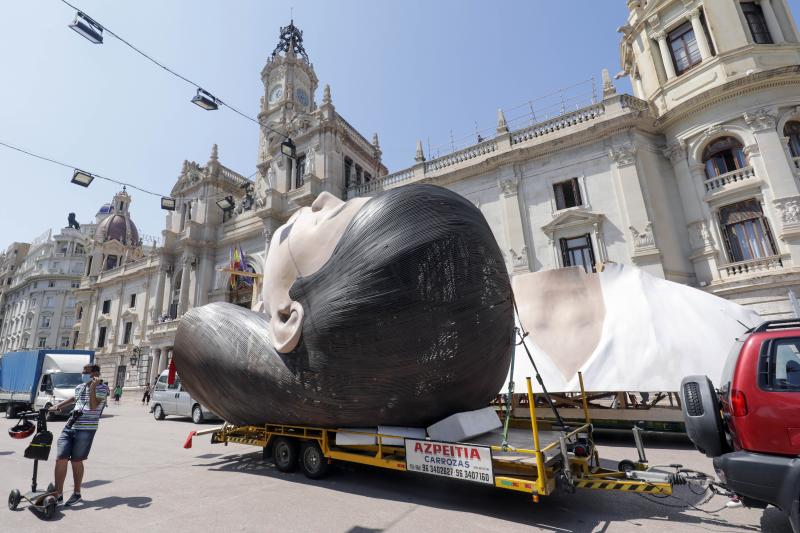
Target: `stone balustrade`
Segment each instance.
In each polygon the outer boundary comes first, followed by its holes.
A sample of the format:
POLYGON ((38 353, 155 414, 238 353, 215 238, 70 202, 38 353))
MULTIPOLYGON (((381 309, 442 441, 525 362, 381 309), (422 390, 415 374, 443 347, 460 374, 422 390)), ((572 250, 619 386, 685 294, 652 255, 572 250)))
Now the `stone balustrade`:
POLYGON ((491 139, 469 147, 435 159, 425 162, 424 169, 426 174, 432 172, 476 158, 496 151, 498 147, 496 139, 491 139))
POLYGON ((605 106, 601 103, 597 103, 559 116, 552 119, 541 122, 520 130, 516 131, 511 134, 511 145, 517 144, 553 133, 580 124, 599 118, 605 113, 605 106))
POLYGON ((148 334, 148 338, 159 336, 171 336, 176 332, 179 321, 179 319, 175 319, 164 322, 152 323, 147 325, 148 334))
POLYGON ((241 175, 226 167, 220 165, 220 174, 222 178, 230 182, 236 186, 241 187, 251 182, 241 175))
POLYGON ((367 195, 373 192, 384 190, 397 183, 413 179, 414 175, 414 168, 408 168, 385 176, 378 179, 374 179, 367 183, 347 189, 347 200, 355 197, 367 195))
POLYGON ((753 166, 748 166, 723 174, 707 179, 704 182, 705 189, 707 193, 712 193, 731 184, 748 180, 755 177, 753 166))
POLYGON ((745 261, 736 262, 721 266, 719 270, 722 279, 726 279, 751 274, 763 273, 777 270, 783 268, 783 261, 781 255, 774 255, 767 257, 745 261))
POLYGON ((354 143, 367 154, 372 154, 374 151, 374 147, 351 125, 344 119, 341 116, 337 115, 336 122, 342 129, 346 130, 349 136, 354 143))

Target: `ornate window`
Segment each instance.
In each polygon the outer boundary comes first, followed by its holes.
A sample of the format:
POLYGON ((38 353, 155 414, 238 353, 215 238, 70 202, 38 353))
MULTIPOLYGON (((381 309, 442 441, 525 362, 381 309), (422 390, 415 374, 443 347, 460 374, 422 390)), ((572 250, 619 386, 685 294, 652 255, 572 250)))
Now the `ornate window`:
POLYGON ((761 6, 753 2, 742 2, 741 7, 754 42, 757 44, 772 44, 773 40, 768 28, 761 6))
POLYGON ((722 207, 719 212, 720 223, 730 262, 750 261, 775 255, 775 248, 768 222, 764 216, 759 202, 753 198, 752 199, 722 207))
POLYGON ((789 146, 792 157, 800 157, 800 122, 796 121, 788 121, 784 127, 784 136, 788 137, 789 146))
POLYGON ((709 144, 704 150, 702 159, 705 166, 705 171, 707 178, 712 178, 748 166, 742 145, 738 140, 732 137, 723 137, 709 144))
POLYGON ((132 327, 132 322, 126 322, 124 326, 123 343, 125 345, 129 344, 131 339, 132 327))
POLYGON ((297 157, 296 169, 295 178, 295 188, 301 188, 304 184, 304 179, 306 163, 306 155, 302 155, 297 157))
POLYGON ((585 269, 587 273, 595 271, 595 257, 589 233, 578 237, 568 238, 561 238, 560 241, 562 256, 563 266, 581 266, 585 269))
POLYGON ((691 22, 686 22, 668 34, 668 38, 671 55, 675 66, 675 71, 679 75, 700 63, 702 59, 691 22))
POLYGON ((556 209, 560 210, 573 207, 578 206, 583 204, 580 191, 579 183, 577 178, 573 178, 566 181, 553 184, 554 193, 556 202, 556 209))

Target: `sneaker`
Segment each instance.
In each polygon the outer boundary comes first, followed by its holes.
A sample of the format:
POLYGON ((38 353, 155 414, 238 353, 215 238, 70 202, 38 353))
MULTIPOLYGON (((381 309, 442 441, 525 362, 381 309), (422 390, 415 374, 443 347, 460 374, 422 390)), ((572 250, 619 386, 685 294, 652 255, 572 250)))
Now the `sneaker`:
POLYGON ((74 505, 80 501, 82 500, 81 494, 79 493, 73 493, 64 505, 66 506, 70 506, 74 505))
POLYGON ((57 507, 58 506, 62 506, 64 503, 63 495, 61 495, 56 498, 57 507))

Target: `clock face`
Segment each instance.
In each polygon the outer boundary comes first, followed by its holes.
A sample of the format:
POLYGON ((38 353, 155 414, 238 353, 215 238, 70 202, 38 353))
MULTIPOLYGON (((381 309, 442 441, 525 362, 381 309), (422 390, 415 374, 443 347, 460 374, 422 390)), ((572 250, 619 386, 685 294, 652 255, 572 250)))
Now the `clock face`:
POLYGON ((299 87, 296 91, 296 98, 299 103, 304 107, 307 107, 309 103, 309 99, 308 95, 304 89, 300 88, 299 87))
POLYGON ((272 87, 269 94, 269 102, 272 103, 276 102, 282 98, 283 94, 283 89, 282 85, 277 85, 272 87))

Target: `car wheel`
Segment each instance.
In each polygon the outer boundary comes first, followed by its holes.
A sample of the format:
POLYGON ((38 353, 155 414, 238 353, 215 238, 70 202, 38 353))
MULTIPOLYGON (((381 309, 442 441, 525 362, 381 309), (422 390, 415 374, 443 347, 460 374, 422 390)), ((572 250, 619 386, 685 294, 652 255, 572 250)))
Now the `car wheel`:
POLYGON ((156 420, 162 420, 166 417, 165 416, 162 406, 160 404, 156 404, 153 409, 153 415, 156 420))
POLYGON ((282 437, 278 437, 273 444, 273 458, 276 468, 280 471, 286 473, 294 471, 296 469, 298 461, 298 447, 297 442, 292 439, 282 437))
POLYGON ((195 405, 192 410, 192 419, 195 424, 199 424, 203 423, 204 419, 204 417, 200 405, 195 405))
POLYGON ((21 495, 18 489, 14 489, 9 493, 8 502, 8 508, 11 510, 15 510, 21 500, 21 495))
POLYGON ((720 412, 720 402, 713 384, 708 377, 699 375, 685 377, 681 383, 682 409, 687 435, 700 452, 711 458, 718 457, 727 451, 725 432, 720 412))
POLYGON ((319 445, 316 441, 307 441, 302 444, 300 456, 300 463, 304 474, 311 479, 320 479, 326 476, 330 467, 328 460, 324 455, 319 445))

